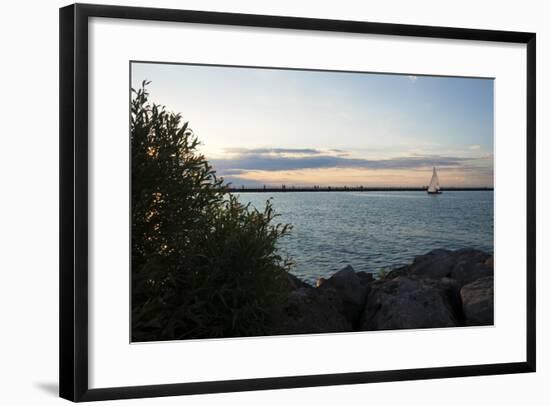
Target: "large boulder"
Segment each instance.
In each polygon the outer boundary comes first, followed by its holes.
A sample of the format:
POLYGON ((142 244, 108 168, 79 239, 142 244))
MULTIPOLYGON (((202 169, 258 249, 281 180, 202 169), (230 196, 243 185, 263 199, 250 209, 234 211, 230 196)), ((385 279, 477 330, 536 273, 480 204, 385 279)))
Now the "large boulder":
POLYGON ((484 252, 473 249, 461 249, 453 253, 453 257, 455 258, 455 263, 452 272, 452 278, 458 281, 463 285, 467 284, 483 277, 493 277, 493 267, 492 256, 484 252))
POLYGON ((341 311, 348 321, 355 325, 358 321, 366 302, 366 298, 369 285, 372 280, 372 275, 363 272, 359 274, 355 272, 352 267, 349 265, 334 274, 329 278, 318 284, 318 290, 323 295, 329 295, 334 294, 340 298, 342 302, 341 311))
POLYGON ((453 281, 449 279, 448 286, 444 286, 417 279, 413 279, 405 276, 399 276, 392 279, 384 279, 373 283, 369 292, 365 308, 360 323, 360 330, 382 330, 424 328, 449 327, 460 325, 460 321, 453 304, 449 298, 449 292, 454 288, 453 281))
POLYGON ((413 263, 409 266, 407 270, 410 275, 429 278, 438 279, 445 277, 451 277, 453 267, 455 263, 455 259, 454 259, 451 251, 444 249, 436 249, 424 255, 415 256, 413 263))
POLYGON ((318 289, 307 287, 300 287, 289 294, 288 300, 282 314, 274 324, 271 329, 270 334, 297 334, 318 333, 341 332, 353 331, 353 327, 349 321, 343 316, 343 303, 341 298, 334 292, 329 290, 322 292, 318 289))
POLYGON ((494 324, 494 287, 493 276, 487 276, 479 279, 462 287, 460 294, 465 322, 468 326, 479 325, 490 325, 494 324))
POLYGON ((387 278, 394 278, 398 276, 406 276, 418 279, 425 279, 440 280, 443 278, 449 278, 457 281, 460 286, 470 283, 482 277, 493 276, 493 263, 491 255, 479 250, 473 249, 462 249, 454 251, 443 249, 437 249, 416 257, 411 265, 399 268, 389 273, 387 278))

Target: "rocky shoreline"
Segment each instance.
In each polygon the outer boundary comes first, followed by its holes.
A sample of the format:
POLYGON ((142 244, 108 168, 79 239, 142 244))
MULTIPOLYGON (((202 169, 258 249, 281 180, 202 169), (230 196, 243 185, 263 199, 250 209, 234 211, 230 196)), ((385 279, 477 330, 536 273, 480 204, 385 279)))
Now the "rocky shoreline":
POLYGON ((494 321, 493 298, 493 255, 474 249, 464 249, 453 251, 438 249, 416 257, 411 264, 397 268, 377 278, 367 272, 357 272, 349 265, 337 272, 327 279, 321 278, 314 287, 289 274, 290 294, 282 315, 272 326, 270 334, 296 334, 448 327, 492 325, 494 321))

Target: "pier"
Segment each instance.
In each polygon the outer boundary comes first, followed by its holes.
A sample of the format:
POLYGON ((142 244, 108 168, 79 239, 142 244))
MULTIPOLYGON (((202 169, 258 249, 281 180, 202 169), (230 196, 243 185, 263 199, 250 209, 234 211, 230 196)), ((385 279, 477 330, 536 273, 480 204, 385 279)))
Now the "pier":
MULTIPOLYGON (((359 186, 349 187, 345 186, 331 187, 332 186, 324 187, 303 187, 293 186, 271 187, 266 186, 262 187, 229 187, 227 191, 237 193, 256 193, 260 192, 271 193, 307 192, 372 192, 415 191, 427 191, 428 186, 422 187, 369 187, 359 186)), ((492 191, 495 189, 491 187, 443 187, 439 189, 443 192, 448 191, 492 191)))

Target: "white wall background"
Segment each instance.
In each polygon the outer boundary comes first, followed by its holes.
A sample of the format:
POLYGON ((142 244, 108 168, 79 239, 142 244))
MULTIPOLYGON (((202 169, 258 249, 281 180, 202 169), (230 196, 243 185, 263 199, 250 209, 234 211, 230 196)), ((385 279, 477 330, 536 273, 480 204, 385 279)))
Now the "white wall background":
MULTIPOLYGON (((1 16, 0 57, 0 239, 0 403, 10 405, 61 404, 66 401, 57 398, 58 258, 58 8, 68 3, 56 0, 3 3, 1 16)), ((549 221, 541 209, 549 200, 549 187, 544 185, 550 166, 543 156, 550 151, 547 135, 549 119, 544 113, 550 109, 550 81, 547 75, 550 52, 549 11, 542 0, 494 1, 465 0, 448 2, 423 0, 354 1, 350 0, 330 1, 283 0, 259 2, 251 0, 158 0, 97 0, 105 4, 164 7, 386 22, 527 31, 537 31, 538 73, 537 99, 538 211, 538 373, 530 374, 285 390, 158 399, 134 400, 133 404, 173 405, 184 401, 189 405, 241 404, 248 405, 264 404, 269 405, 311 403, 320 405, 366 403, 374 404, 443 405, 485 404, 512 405, 521 404, 542 405, 550 403, 550 355, 545 342, 550 325, 547 317, 550 301, 545 295, 550 286, 544 274, 550 260, 544 237, 550 229, 549 221)))

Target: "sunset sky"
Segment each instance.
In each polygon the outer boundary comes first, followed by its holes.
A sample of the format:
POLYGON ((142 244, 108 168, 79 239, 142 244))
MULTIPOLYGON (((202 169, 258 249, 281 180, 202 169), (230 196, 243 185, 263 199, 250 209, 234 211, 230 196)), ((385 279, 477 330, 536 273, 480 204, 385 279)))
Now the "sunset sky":
POLYGON ((424 186, 429 182, 433 165, 438 169, 441 186, 493 186, 493 79, 486 79, 357 73, 325 72, 164 64, 132 63, 132 87, 138 88, 143 80, 150 80, 149 90, 151 101, 165 105, 169 111, 180 112, 201 141, 201 149, 218 173, 235 186, 287 185, 302 186, 424 186))

